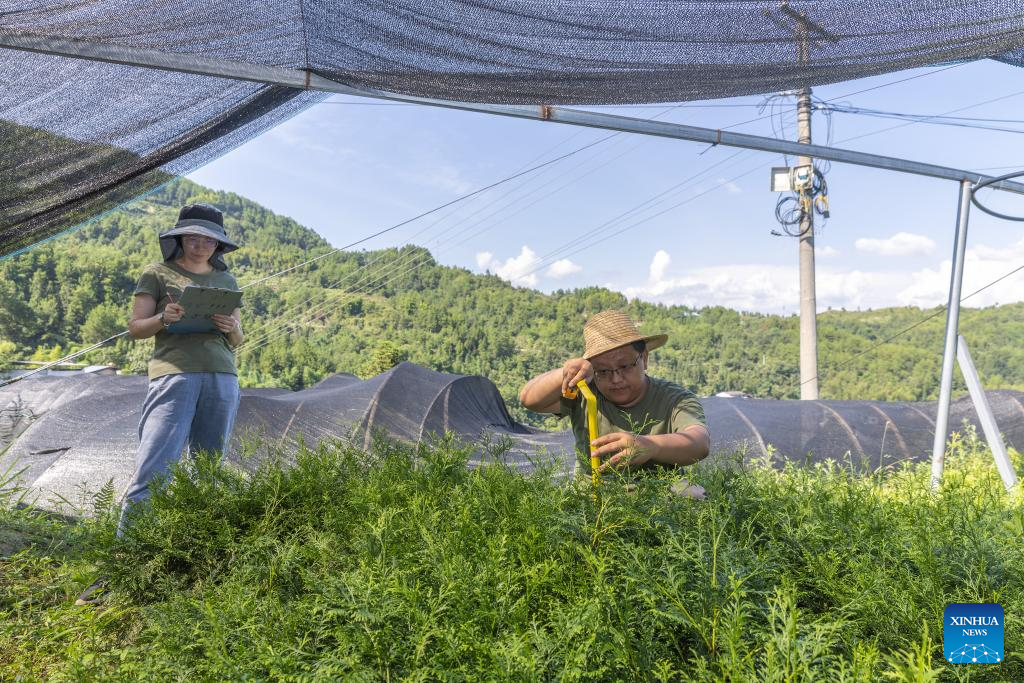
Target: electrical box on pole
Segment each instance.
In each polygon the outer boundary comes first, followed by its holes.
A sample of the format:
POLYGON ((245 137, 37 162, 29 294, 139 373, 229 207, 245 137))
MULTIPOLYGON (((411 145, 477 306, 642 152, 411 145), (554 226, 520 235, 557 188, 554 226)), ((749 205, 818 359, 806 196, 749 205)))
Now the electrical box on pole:
POLYGON ((809 189, 813 182, 813 165, 793 167, 771 167, 771 192, 790 192, 809 189))

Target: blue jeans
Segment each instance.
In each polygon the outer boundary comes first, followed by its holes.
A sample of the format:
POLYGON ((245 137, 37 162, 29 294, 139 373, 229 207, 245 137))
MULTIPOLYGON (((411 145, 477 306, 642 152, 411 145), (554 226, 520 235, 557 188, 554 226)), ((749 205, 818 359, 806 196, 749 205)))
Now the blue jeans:
POLYGON ((167 375, 151 380, 143 407, 139 427, 140 443, 136 458, 136 470, 125 494, 118 534, 123 531, 127 511, 133 505, 144 500, 150 495, 149 484, 157 475, 168 475, 171 466, 178 461, 186 447, 189 452, 204 451, 220 455, 227 447, 239 404, 240 392, 236 375, 225 373, 195 372, 167 375))

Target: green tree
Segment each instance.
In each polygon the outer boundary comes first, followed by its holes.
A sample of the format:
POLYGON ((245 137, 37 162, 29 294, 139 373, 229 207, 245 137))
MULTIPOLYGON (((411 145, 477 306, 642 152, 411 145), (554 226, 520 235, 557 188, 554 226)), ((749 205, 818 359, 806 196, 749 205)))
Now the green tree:
POLYGON ((407 355, 390 341, 383 341, 375 350, 364 365, 360 374, 364 378, 369 378, 385 372, 405 360, 407 355))
POLYGON ((110 337, 126 329, 127 315, 123 307, 108 301, 96 307, 90 311, 81 327, 81 338, 83 342, 94 343, 110 337))
POLYGON ((0 339, 0 369, 7 369, 10 365, 10 361, 17 359, 18 346, 11 341, 0 339))

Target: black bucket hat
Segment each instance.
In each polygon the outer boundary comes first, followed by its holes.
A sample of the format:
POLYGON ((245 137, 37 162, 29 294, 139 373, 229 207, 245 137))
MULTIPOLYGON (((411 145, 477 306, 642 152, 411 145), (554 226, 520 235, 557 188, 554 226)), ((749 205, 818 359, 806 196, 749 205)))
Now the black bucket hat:
POLYGON ((228 238, 223 225, 223 215, 220 210, 207 204, 191 204, 182 207, 179 213, 178 221, 173 228, 159 235, 162 254, 165 261, 173 260, 181 256, 183 252, 179 236, 189 234, 206 236, 217 240, 219 245, 209 260, 214 268, 222 271, 228 269, 221 255, 238 249, 238 244, 228 238))

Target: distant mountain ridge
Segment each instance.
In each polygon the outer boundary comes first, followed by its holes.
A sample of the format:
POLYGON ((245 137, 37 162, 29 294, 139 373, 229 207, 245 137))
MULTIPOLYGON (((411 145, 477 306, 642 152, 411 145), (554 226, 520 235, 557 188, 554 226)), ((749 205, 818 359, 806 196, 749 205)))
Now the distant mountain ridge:
MULTIPOLYGON (((798 398, 798 319, 734 311, 720 307, 690 308, 627 301, 621 294, 594 287, 546 294, 513 286, 497 277, 437 264, 424 248, 409 246, 378 251, 340 253, 246 291, 243 312, 248 342, 239 355, 240 380, 250 386, 306 387, 333 372, 376 373, 403 359, 442 371, 484 375, 495 381, 516 417, 529 417, 516 403, 517 388, 529 377, 581 352, 583 320, 595 311, 610 307, 625 308, 648 331, 669 333, 669 343, 652 355, 652 373, 678 381, 704 395, 733 389, 761 397, 798 398)), ((172 224, 182 203, 209 201, 225 212, 228 233, 243 246, 227 258, 242 285, 332 250, 330 244, 314 232, 237 194, 214 191, 186 180, 178 180, 74 233, 0 264, 0 359, 56 357, 72 348, 97 341, 124 328, 136 277, 143 264, 159 259, 157 232, 172 224)), ((831 311, 819 315, 820 382, 823 399, 927 400, 937 394, 944 316, 938 316, 873 351, 869 347, 925 318, 929 313, 912 307, 859 312, 831 311)), ((964 309, 960 322, 987 388, 1024 389, 1024 303, 981 309, 964 309)), ((89 356, 90 362, 110 361, 133 371, 143 370, 149 344, 124 339, 89 356)))

